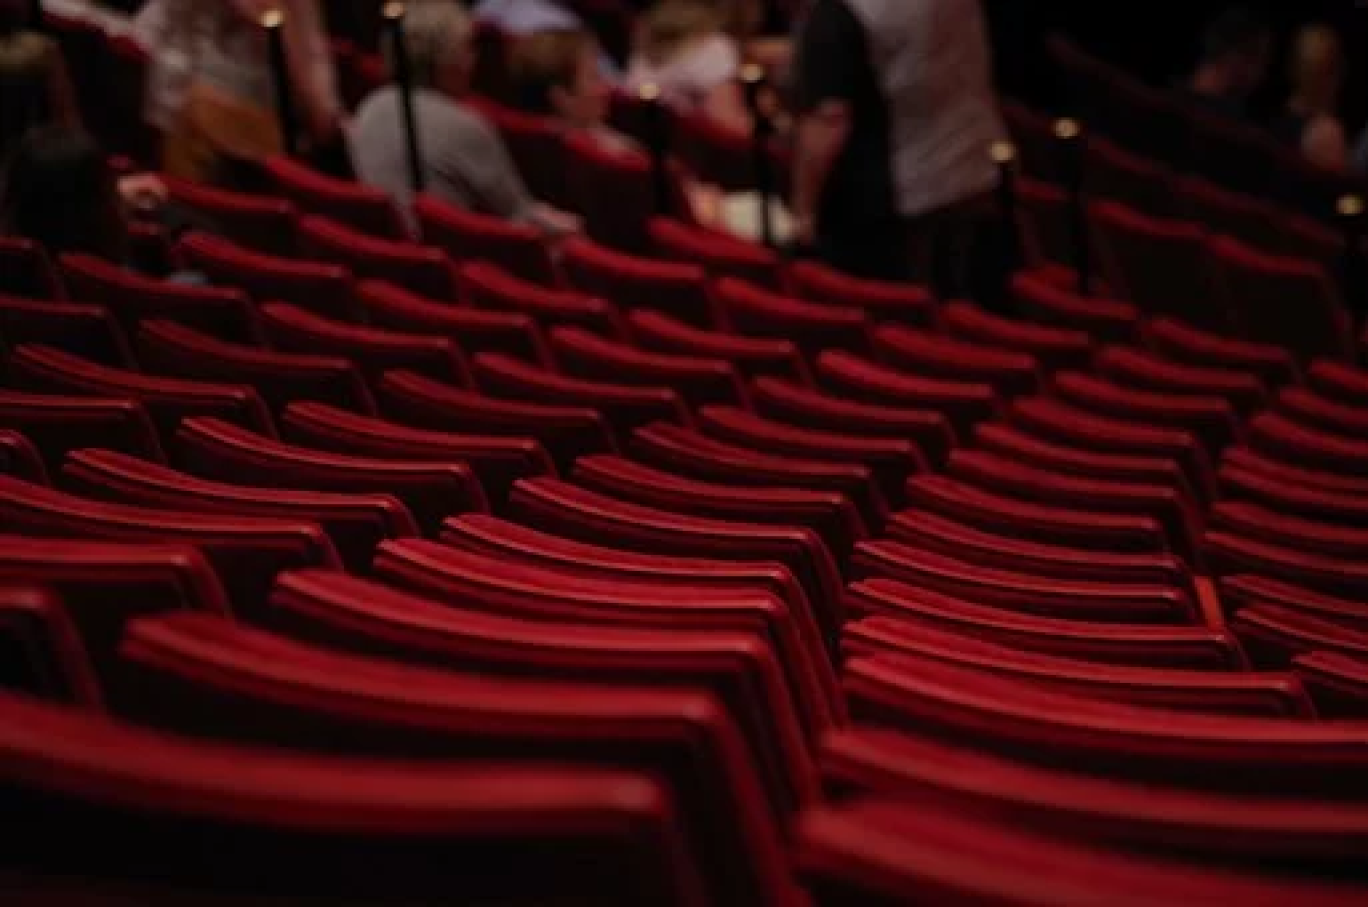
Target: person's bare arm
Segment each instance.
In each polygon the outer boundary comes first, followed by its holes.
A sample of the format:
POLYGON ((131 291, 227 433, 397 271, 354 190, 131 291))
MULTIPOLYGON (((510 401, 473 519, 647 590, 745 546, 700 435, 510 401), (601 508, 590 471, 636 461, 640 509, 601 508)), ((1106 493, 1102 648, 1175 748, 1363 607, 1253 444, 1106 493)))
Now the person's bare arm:
POLYGON ((818 206, 829 175, 849 136, 851 125, 850 104, 839 100, 826 100, 799 119, 795 131, 793 206, 797 237, 802 242, 809 243, 813 240, 818 206))

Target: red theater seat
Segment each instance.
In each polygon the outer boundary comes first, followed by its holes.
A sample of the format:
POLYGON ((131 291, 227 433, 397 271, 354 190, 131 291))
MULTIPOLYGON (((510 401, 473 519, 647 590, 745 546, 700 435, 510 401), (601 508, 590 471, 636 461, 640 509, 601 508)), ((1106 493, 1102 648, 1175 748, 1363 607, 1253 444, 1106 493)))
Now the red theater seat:
POLYGON ((205 275, 216 284, 238 288, 259 302, 289 302, 325 316, 347 321, 361 321, 361 313, 355 299, 354 281, 349 271, 339 266, 250 251, 220 238, 195 233, 181 240, 177 250, 187 264, 205 275))
POLYGON ((26 299, 0 295, 0 334, 10 346, 18 346, 31 343, 41 344, 79 356, 90 361, 127 369, 134 361, 124 330, 106 307, 101 306, 26 299))
POLYGON ((557 287, 560 282, 559 274, 546 241, 536 228, 523 224, 513 223, 501 218, 462 209, 431 197, 421 197, 412 205, 423 240, 429 245, 443 250, 455 262, 487 262, 523 279, 548 287, 557 287))
POLYGON ((450 260, 442 250, 406 241, 378 238, 361 233, 325 218, 308 216, 301 221, 301 250, 307 258, 348 268, 357 278, 386 281, 433 299, 449 300, 455 298, 455 283, 450 260))
POLYGON ((302 212, 326 217, 366 234, 396 240, 406 239, 409 234, 392 199, 382 191, 325 175, 297 162, 278 156, 268 160, 265 165, 266 172, 276 191, 297 205, 302 212))

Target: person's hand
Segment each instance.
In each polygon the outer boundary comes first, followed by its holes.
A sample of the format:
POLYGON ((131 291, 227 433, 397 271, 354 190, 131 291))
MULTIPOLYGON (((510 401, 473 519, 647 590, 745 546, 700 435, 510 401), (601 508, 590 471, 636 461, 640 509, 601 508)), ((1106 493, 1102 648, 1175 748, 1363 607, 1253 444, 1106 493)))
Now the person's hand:
POLYGON ((120 198, 127 209, 134 213, 144 213, 158 209, 168 201, 168 188, 158 175, 151 173, 140 173, 122 177, 118 180, 117 189, 120 198))

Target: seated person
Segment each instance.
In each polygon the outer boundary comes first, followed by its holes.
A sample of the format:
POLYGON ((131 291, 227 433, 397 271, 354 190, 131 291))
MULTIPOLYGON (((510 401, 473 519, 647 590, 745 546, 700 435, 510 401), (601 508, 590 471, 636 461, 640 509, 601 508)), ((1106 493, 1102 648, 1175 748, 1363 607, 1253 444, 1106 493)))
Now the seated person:
POLYGON ((1294 41, 1290 66, 1292 91, 1283 112, 1272 124, 1274 134, 1312 163, 1330 170, 1346 170, 1350 162, 1350 151, 1345 130, 1339 118, 1338 109, 1345 71, 1342 43, 1337 33, 1327 25, 1309 25, 1299 31, 1294 41))
POLYGON ((51 124, 78 125, 79 119, 64 59, 56 42, 47 36, 17 27, 17 21, 6 16, 0 16, 0 168, 26 133, 33 128, 51 124))
MULTIPOLYGON (((577 30, 584 27, 580 17, 559 0, 482 0, 473 8, 472 15, 477 22, 494 26, 508 35, 521 36, 545 30, 577 30)), ((620 76, 617 66, 608 56, 600 51, 597 58, 600 71, 607 77, 615 79, 620 76)))
POLYGON ((1240 7, 1225 10, 1208 25, 1203 36, 1202 55, 1182 91, 1190 102, 1207 111, 1238 119, 1248 117, 1248 100, 1265 80, 1273 52, 1273 30, 1264 19, 1250 10, 1240 7))
MULTIPOLYGON (((595 65, 596 43, 592 35, 582 29, 539 31, 518 41, 510 56, 510 76, 515 98, 524 111, 555 119, 567 128, 591 135, 603 150, 634 155, 643 151, 632 138, 613 129, 606 123, 610 90, 595 65)), ((725 196, 718 187, 687 177, 683 186, 693 220, 701 225, 753 238, 759 227, 749 215, 758 203, 756 195, 743 193, 725 196)), ((781 209, 776 219, 781 222, 786 216, 781 209)))
POLYGON ((129 225, 133 219, 155 219, 162 213, 166 200, 166 187, 156 175, 142 174, 117 179, 104 154, 91 137, 81 130, 57 124, 30 130, 17 144, 0 179, 0 234, 25 237, 44 246, 52 256, 70 252, 90 254, 110 262, 125 265, 130 263, 129 225))
POLYGON ((720 123, 738 131, 749 131, 751 120, 738 80, 743 54, 736 34, 752 31, 755 7, 753 0, 660 0, 642 15, 626 78, 627 89, 636 92, 649 83, 657 86, 666 102, 683 112, 701 111, 720 123))
MULTIPOLYGON (((471 21, 459 3, 410 3, 403 25, 415 86, 413 104, 426 193, 456 206, 535 225, 553 236, 579 231, 579 219, 532 199, 498 134, 485 119, 458 100, 467 92, 474 62, 471 21)), ((405 145, 401 94, 396 85, 379 88, 361 104, 351 125, 349 139, 357 174, 361 181, 391 193, 406 211, 412 199, 408 157, 405 145)))

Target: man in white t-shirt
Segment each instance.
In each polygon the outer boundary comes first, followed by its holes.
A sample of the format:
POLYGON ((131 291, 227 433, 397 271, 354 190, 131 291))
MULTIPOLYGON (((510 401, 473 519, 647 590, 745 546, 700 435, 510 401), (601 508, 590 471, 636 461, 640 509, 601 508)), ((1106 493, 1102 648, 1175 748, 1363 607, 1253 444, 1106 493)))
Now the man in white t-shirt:
POLYGON ((979 0, 814 0, 799 30, 794 70, 797 115, 794 208, 801 234, 829 264, 860 275, 890 280, 929 279, 942 295, 966 295, 974 256, 993 217, 992 193, 999 179, 988 150, 1006 134, 993 87, 987 28, 979 0))

